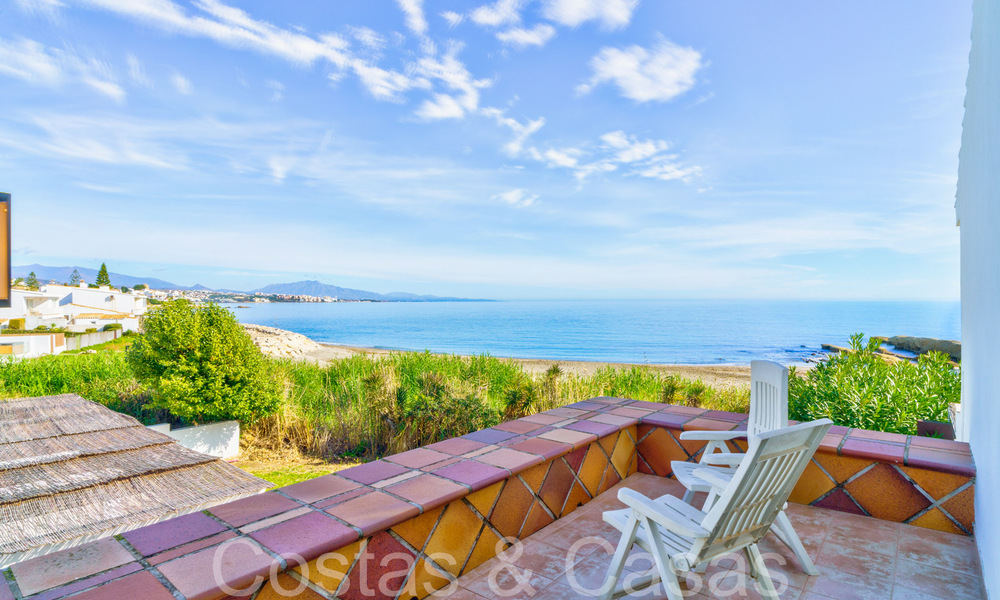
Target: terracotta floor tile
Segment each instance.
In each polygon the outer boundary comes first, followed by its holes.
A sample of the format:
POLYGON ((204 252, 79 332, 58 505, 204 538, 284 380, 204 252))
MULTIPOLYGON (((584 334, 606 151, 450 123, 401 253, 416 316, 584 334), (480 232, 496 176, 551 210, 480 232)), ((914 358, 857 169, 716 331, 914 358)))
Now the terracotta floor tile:
POLYGON ((213 564, 218 561, 222 582, 234 589, 241 590, 247 589, 259 574, 266 576, 274 559, 254 542, 247 538, 240 538, 161 564, 157 569, 189 600, 198 600, 220 597, 219 586, 213 564))
POLYGON ((326 509, 327 512, 362 530, 363 534, 367 536, 418 515, 420 511, 417 507, 404 501, 384 493, 375 491, 326 509))
POLYGON ((469 491, 465 486, 431 474, 424 474, 393 485, 387 486, 384 490, 398 496, 422 506, 425 511, 430 510, 467 495, 469 491))
POLYGON ((378 460, 338 471, 337 475, 365 485, 369 485, 379 481, 397 476, 410 470, 406 467, 382 460, 378 460))
POLYGON ((109 538, 53 553, 16 564, 11 568, 22 594, 27 596, 131 562, 135 560, 129 552, 116 540, 109 538))
POLYGON ((336 475, 326 475, 281 488, 283 493, 307 503, 313 503, 337 495, 357 489, 359 484, 353 481, 342 478, 336 475))
POLYGON ((474 492, 509 477, 509 472, 504 469, 476 461, 468 459, 431 472, 437 476, 442 477, 470 487, 474 492))
POLYGON ((209 509, 215 516, 235 527, 240 527, 249 523, 302 507, 299 503, 273 492, 267 492, 213 507, 209 509))
POLYGON ((804 591, 839 600, 891 600, 892 590, 892 579, 877 575, 867 574, 861 575, 831 568, 824 565, 816 564, 821 576, 810 578, 804 591))
POLYGON ((552 584, 552 580, 535 573, 529 573, 519 570, 515 567, 506 567, 495 568, 472 580, 462 582, 462 586, 468 590, 487 598, 503 597, 509 600, 523 600, 536 597, 544 588, 552 584))
POLYGON ((539 464, 545 460, 542 457, 535 454, 531 454, 511 448, 501 448, 477 457, 478 461, 498 467, 507 469, 513 473, 517 473, 532 466, 539 464))
POLYGON ((72 597, 77 600, 121 600, 127 598, 140 598, 144 600, 174 600, 171 592, 150 573, 144 572, 133 574, 87 591, 72 597))
POLYGON ((425 446, 425 448, 444 453, 455 455, 459 455, 481 448, 486 444, 463 438, 451 438, 446 440, 425 446))
POLYGON ((841 545, 828 539, 823 545, 818 556, 815 561, 817 567, 826 567, 840 571, 861 575, 876 576, 886 578, 891 578, 894 571, 895 561, 895 556, 868 551, 860 551, 853 547, 841 545))
POLYGON ((925 561, 938 567, 956 570, 978 576, 980 572, 978 560, 978 552, 974 538, 968 536, 952 534, 919 527, 904 525, 900 529, 897 557, 919 562, 925 561))
POLYGON ((509 421, 495 426, 495 429, 520 434, 525 434, 540 428, 542 424, 523 419, 517 419, 519 420, 509 421))
POLYGON ((486 444, 494 444, 514 437, 518 434, 491 428, 476 431, 462 436, 463 439, 474 441, 486 444))
POLYGON ((980 588, 981 582, 979 577, 950 569, 940 568, 930 563, 899 558, 897 562, 894 583, 897 588, 902 588, 923 593, 934 598, 946 598, 950 600, 981 600, 980 588))
POLYGON ((359 537, 356 531, 338 522, 321 512, 313 510, 308 514, 302 515, 276 525, 250 533, 251 537, 287 560, 291 566, 296 566, 304 561, 312 560, 325 552, 335 550, 354 542, 359 537))
POLYGON ((213 535, 225 530, 225 526, 201 512, 196 512, 124 533, 123 537, 145 557, 195 540, 213 535))
POLYGON ((309 513, 314 512, 314 508, 309 506, 302 506, 302 507, 260 520, 239 528, 239 531, 244 534, 249 534, 255 531, 261 530, 309 513))
MULTIPOLYGON (((710 598, 733 600, 762 600, 755 580, 747 574, 741 571, 734 570, 720 576, 707 578, 707 582, 702 587, 696 588, 701 593, 710 598)), ((797 600, 803 595, 803 590, 789 585, 778 575, 774 575, 772 580, 781 600, 797 600)))
MULTIPOLYGON (((109 581, 120 578, 131 573, 141 570, 142 566, 138 562, 123 565, 89 578, 74 581, 68 584, 31 597, 31 600, 52 600, 61 599, 71 594, 97 586, 109 581)), ((6 586, 6 580, 0 583, 0 600, 14 600, 14 596, 6 586)))
POLYGON ((595 434, 565 429, 555 429, 537 436, 541 438, 569 444, 576 448, 594 441, 598 438, 595 434))
POLYGON ((189 554, 204 548, 224 542, 237 536, 236 532, 226 531, 225 532, 168 550, 147 559, 151 565, 155 565, 189 554))
POLYGON ((546 459, 550 459, 566 453, 573 449, 572 445, 547 439, 533 438, 518 443, 512 446, 513 449, 524 452, 540 455, 546 459))

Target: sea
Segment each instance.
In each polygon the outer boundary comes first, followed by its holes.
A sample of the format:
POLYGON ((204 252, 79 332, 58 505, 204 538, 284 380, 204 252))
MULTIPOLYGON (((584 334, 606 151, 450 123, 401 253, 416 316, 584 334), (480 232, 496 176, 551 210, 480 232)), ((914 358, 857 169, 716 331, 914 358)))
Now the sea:
POLYGON ((319 342, 347 346, 457 354, 488 354, 500 357, 656 364, 747 364, 750 360, 765 359, 789 365, 812 361, 821 355, 821 344, 847 345, 852 333, 890 337, 900 335, 960 340, 960 303, 954 302, 880 301, 654 300, 430 302, 255 303, 241 306, 228 305, 240 321, 294 331, 319 342))

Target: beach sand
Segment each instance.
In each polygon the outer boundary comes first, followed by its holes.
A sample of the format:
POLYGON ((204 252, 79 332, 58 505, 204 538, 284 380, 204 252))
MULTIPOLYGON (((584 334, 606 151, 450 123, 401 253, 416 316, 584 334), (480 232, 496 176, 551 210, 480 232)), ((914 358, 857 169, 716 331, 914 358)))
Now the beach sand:
MULTIPOLYGON (((635 366, 643 366, 667 374, 677 375, 689 379, 699 379, 711 386, 750 385, 750 365, 663 365, 536 359, 519 359, 507 358, 503 359, 520 365, 529 373, 544 373, 554 364, 559 366, 563 373, 584 376, 592 375, 599 369, 608 365, 624 368, 635 366)), ((360 354, 376 357, 390 354, 392 351, 381 349, 352 347, 328 344, 320 344, 321 348, 304 354, 303 359, 324 363, 333 360, 337 360, 360 354)))

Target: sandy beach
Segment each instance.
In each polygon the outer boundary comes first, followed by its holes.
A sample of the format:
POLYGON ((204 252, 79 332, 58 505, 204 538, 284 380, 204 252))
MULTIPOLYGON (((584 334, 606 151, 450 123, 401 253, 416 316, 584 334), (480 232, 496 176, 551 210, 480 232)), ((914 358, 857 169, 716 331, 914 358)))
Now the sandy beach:
MULTIPOLYGON (((712 386, 748 385, 750 381, 750 365, 659 365, 560 360, 507 358, 503 359, 520 365, 529 373, 543 373, 555 364, 565 373, 584 376, 591 375, 602 367, 609 365, 617 367, 643 366, 664 373, 677 375, 689 379, 699 379, 712 386)), ((319 344, 319 348, 306 353, 301 357, 306 360, 313 360, 321 363, 345 358, 359 354, 374 356, 388 355, 393 351, 381 349, 353 347, 329 344, 319 344)))

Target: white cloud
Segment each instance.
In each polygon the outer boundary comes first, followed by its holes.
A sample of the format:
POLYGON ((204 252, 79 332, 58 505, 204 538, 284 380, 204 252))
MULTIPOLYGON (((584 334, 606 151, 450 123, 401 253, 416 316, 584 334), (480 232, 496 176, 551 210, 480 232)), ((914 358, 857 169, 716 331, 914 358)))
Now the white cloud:
POLYGON ((524 189, 516 188, 493 196, 493 199, 498 199, 515 208, 525 208, 532 205, 540 196, 527 193, 524 189))
POLYGON ((356 61, 351 65, 354 71, 359 78, 362 84, 375 99, 402 102, 402 93, 421 85, 421 83, 399 72, 383 69, 374 65, 356 61))
POLYGON ((265 85, 271 90, 271 95, 269 99, 272 102, 279 102, 283 100, 285 87, 282 83, 275 80, 268 80, 265 85))
POLYGON ((585 94, 602 83, 614 83, 623 96, 641 102, 655 101, 662 102, 670 100, 692 88, 695 83, 695 75, 702 66, 702 55, 692 48, 682 47, 664 40, 651 50, 635 45, 623 49, 604 47, 590 62, 593 74, 590 80, 577 88, 578 93, 585 94))
POLYGON ((504 145, 503 149, 506 154, 513 157, 519 156, 523 151, 525 142, 535 133, 543 127, 545 123, 545 118, 540 118, 522 123, 511 117, 506 116, 503 110, 493 107, 487 107, 482 110, 480 114, 494 119, 498 124, 507 128, 514 132, 515 136, 513 140, 504 145))
POLYGON ((460 24, 464 21, 464 16, 456 12, 452 11, 445 11, 440 14, 441 17, 445 19, 448 23, 451 28, 455 27, 460 24))
POLYGON ((179 73, 175 72, 170 77, 171 83, 177 92, 183 95, 189 95, 193 92, 191 81, 179 73))
POLYGON ((574 149, 564 149, 560 150, 552 149, 548 149, 542 156, 546 161, 552 165, 568 168, 575 168, 578 164, 578 160, 575 155, 580 153, 574 149))
POLYGON ((426 120, 435 120, 457 118, 461 118, 465 116, 465 111, 460 103, 454 97, 444 94, 435 94, 433 99, 427 100, 420 106, 416 112, 417 116, 426 120))
POLYGON ((58 0, 15 0, 15 2, 21 10, 29 14, 42 16, 53 19, 58 15, 60 9, 66 5, 58 0))
POLYGON ((604 29, 621 29, 628 25, 639 0, 545 0, 542 12, 545 17, 560 24, 572 27, 577 27, 588 21, 597 21, 604 29))
MULTIPOLYGON (((452 98, 453 102, 443 101, 453 114, 456 106, 462 108, 463 114, 474 112, 478 109, 480 96, 479 89, 492 85, 492 81, 488 79, 474 79, 466 67, 457 57, 457 52, 462 49, 460 44, 453 44, 443 56, 425 56, 418 60, 414 68, 415 75, 428 83, 428 88, 431 82, 439 82, 456 94, 452 98)), ((434 103, 441 103, 443 94, 435 94, 434 103)), ((428 108, 425 102, 424 108, 428 108)))
POLYGON ((135 55, 128 53, 126 58, 128 63, 129 75, 132 81, 136 84, 145 87, 152 87, 152 83, 147 75, 141 62, 135 55))
POLYGON ((544 24, 540 24, 531 29, 514 28, 496 34, 497 39, 504 43, 518 47, 537 46, 543 46, 556 34, 555 30, 552 26, 544 24))
POLYGON ((19 79, 35 85, 50 87, 57 87, 68 82, 80 83, 121 103, 126 95, 125 91, 118 83, 112 68, 106 62, 91 58, 86 58, 69 49, 60 49, 48 48, 36 41, 23 38, 13 41, 7 41, 0 37, 0 74, 19 79))
POLYGON ((363 27, 351 27, 350 30, 355 39, 368 49, 375 50, 382 50, 386 45, 386 38, 371 28, 363 27))
POLYGON ((469 15, 471 20, 480 25, 494 27, 518 23, 520 20, 520 11, 524 3, 523 0, 498 0, 492 4, 483 5, 473 10, 469 15))
POLYGON ((397 0, 397 2, 404 13, 407 27, 414 33, 420 36, 426 35, 428 26, 423 10, 423 0, 397 0))

